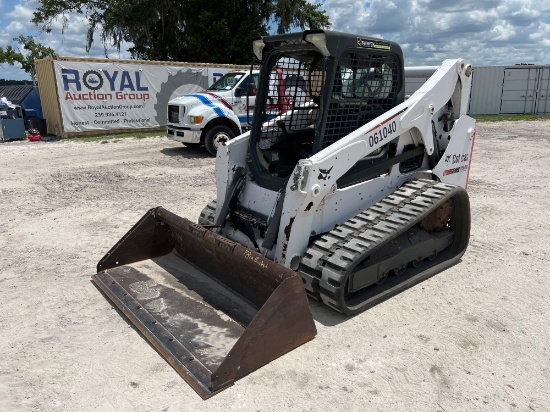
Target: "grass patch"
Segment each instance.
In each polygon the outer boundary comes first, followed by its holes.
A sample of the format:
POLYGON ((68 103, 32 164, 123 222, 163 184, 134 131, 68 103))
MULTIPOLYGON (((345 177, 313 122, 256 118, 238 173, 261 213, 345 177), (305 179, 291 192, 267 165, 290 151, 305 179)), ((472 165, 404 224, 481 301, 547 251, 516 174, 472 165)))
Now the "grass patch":
POLYGON ((91 142, 110 143, 114 143, 118 142, 122 139, 129 138, 134 138, 141 139, 149 137, 163 136, 164 135, 162 131, 150 131, 146 132, 135 132, 127 133, 105 134, 98 135, 92 136, 87 136, 70 138, 70 140, 77 142, 91 142))
POLYGON ((487 122, 510 121, 523 121, 546 120, 550 120, 550 115, 534 114, 511 114, 509 115, 476 115, 472 116, 479 122, 487 122))

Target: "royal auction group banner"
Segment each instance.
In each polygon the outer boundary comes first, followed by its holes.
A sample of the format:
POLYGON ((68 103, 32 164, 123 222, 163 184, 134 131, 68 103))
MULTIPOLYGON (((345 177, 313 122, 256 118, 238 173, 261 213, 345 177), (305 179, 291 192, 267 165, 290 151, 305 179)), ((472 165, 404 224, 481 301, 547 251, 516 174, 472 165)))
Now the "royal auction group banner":
POLYGON ((192 93, 206 88, 231 69, 227 68, 205 67, 171 66, 156 64, 135 64, 108 62, 63 61, 53 61, 62 118, 65 132, 79 132, 103 130, 146 128, 164 126, 167 121, 167 103, 174 97, 188 93, 192 93))

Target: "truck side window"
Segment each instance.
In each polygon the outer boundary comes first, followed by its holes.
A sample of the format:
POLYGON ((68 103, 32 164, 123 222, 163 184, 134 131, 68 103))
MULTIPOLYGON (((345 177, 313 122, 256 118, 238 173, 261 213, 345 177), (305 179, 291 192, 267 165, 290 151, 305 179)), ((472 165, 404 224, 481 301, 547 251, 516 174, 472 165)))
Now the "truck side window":
POLYGON ((251 74, 253 75, 247 77, 241 84, 239 87, 243 90, 243 95, 255 96, 257 92, 257 90, 259 79, 259 74, 251 74))

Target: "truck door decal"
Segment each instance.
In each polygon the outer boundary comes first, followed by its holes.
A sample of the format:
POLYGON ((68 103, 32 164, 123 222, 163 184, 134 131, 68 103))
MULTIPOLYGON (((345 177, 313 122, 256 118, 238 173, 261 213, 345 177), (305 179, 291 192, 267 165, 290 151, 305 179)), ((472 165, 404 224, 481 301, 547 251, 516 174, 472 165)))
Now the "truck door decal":
POLYGON ((232 106, 222 97, 210 92, 206 92, 204 93, 215 98, 226 107, 231 110, 233 110, 232 106))
POLYGON ((209 107, 220 117, 225 117, 225 115, 222 110, 222 109, 218 107, 207 98, 206 96, 198 94, 190 94, 189 96, 197 98, 200 101, 205 105, 209 107))

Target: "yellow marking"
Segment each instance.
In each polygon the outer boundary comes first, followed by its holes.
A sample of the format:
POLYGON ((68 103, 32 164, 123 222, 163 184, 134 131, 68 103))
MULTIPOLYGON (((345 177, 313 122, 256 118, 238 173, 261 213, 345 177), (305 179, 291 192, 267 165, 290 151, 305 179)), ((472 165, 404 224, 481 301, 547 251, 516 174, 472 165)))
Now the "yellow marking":
POLYGON ((244 257, 249 260, 255 263, 264 269, 268 270, 267 269, 268 267, 266 263, 262 261, 259 257, 255 256, 252 255, 251 251, 247 250, 245 250, 244 253, 244 257))

